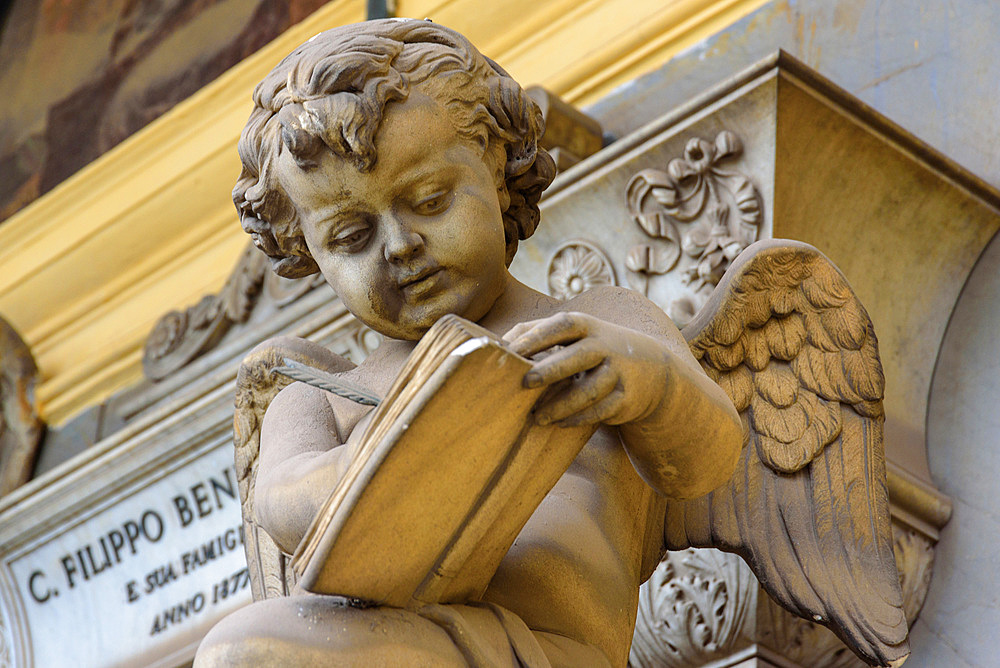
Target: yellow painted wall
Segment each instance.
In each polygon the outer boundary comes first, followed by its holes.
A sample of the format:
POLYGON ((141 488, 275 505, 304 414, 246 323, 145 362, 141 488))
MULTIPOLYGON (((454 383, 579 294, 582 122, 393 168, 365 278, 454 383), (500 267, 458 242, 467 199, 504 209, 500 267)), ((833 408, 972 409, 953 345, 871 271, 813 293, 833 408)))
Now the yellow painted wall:
MULTIPOLYGON (((250 110, 250 92, 257 81, 283 56, 318 31, 365 18, 363 0, 333 1, 0 226, 0 314, 15 326, 32 349, 43 378, 37 393, 45 420, 55 425, 141 378, 141 348, 152 326, 166 311, 183 308, 221 287, 246 242, 228 195, 240 170, 235 143, 250 110)), ((618 85, 653 70, 673 56, 764 4, 766 0, 443 0, 399 0, 396 15, 432 19, 462 32, 524 85, 540 84, 578 106, 596 101, 618 85)))

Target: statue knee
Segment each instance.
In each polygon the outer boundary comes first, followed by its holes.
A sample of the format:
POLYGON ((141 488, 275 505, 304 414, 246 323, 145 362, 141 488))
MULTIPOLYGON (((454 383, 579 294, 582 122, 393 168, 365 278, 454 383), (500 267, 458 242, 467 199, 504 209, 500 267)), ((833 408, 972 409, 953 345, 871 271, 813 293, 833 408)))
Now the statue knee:
POLYGON ((212 629, 200 644, 194 663, 196 668, 243 666, 329 666, 334 658, 337 666, 467 666, 463 656, 440 627, 411 612, 390 608, 353 609, 332 597, 306 595, 260 601, 230 614, 212 629))

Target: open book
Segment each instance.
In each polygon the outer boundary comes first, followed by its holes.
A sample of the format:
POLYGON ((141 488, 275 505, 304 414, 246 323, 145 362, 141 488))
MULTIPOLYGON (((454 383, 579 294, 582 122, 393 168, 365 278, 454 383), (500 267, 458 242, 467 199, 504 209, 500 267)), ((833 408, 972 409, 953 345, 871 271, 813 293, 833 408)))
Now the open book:
POLYGON ((522 380, 532 362, 506 349, 496 335, 456 316, 444 316, 424 335, 370 421, 346 472, 310 526, 291 562, 299 578, 298 586, 309 592, 339 595, 397 607, 476 600, 480 598, 518 533, 594 432, 594 427, 568 428, 535 425, 530 411, 543 390, 523 388, 522 380))

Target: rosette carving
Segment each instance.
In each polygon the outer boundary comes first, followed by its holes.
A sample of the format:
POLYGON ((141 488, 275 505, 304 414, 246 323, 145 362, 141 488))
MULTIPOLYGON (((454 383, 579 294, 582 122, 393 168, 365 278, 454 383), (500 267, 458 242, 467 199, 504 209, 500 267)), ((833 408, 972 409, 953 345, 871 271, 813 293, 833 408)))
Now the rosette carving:
POLYGON ((572 240, 559 247, 550 259, 548 270, 548 288, 551 295, 563 300, 570 299, 591 288, 615 284, 614 272, 610 261, 604 253, 593 243, 583 240, 572 240))
POLYGON ((629 286, 650 297, 650 284, 656 277, 677 271, 688 290, 686 295, 670 297, 661 307, 681 326, 689 322, 705 302, 731 262, 744 249, 757 239, 762 218, 762 206, 759 192, 748 177, 729 167, 743 152, 741 141, 732 132, 722 131, 711 143, 699 138, 689 139, 683 157, 669 161, 666 171, 651 169, 642 170, 630 179, 626 188, 626 201, 630 218, 655 242, 633 246, 626 254, 625 263, 629 286))

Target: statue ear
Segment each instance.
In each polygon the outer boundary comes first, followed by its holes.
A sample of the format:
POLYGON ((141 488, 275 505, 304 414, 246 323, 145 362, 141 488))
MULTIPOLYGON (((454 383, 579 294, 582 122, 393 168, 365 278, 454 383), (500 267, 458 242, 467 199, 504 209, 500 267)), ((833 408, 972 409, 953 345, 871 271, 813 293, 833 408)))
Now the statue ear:
POLYGON ((508 211, 511 202, 511 198, 505 182, 502 179, 497 189, 497 195, 501 213, 508 211))
POLYGON ((511 198, 508 188, 506 171, 507 163, 507 150, 502 141, 496 138, 492 138, 483 152, 483 160, 493 169, 493 177, 496 188, 501 213, 506 212, 510 206, 511 198))

